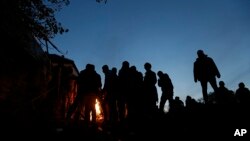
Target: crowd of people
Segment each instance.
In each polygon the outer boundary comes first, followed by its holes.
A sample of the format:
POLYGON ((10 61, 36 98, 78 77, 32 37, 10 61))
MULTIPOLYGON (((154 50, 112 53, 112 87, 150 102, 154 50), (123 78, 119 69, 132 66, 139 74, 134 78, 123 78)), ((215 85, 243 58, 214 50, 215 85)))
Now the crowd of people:
POLYGON ((102 84, 100 74, 97 73, 93 64, 87 64, 85 69, 81 71, 79 77, 77 78, 78 86, 78 93, 73 103, 70 107, 67 113, 67 120, 74 120, 78 121, 82 118, 88 127, 98 127, 96 116, 95 102, 97 98, 101 104, 104 119, 100 127, 104 130, 116 132, 118 128, 127 129, 134 132, 144 129, 149 129, 143 127, 149 127, 152 129, 158 128, 166 126, 173 131, 179 132, 181 131, 190 134, 187 127, 191 127, 193 129, 197 126, 196 132, 204 135, 206 132, 201 130, 197 130, 200 127, 208 127, 216 125, 220 122, 221 124, 219 127, 226 125, 224 119, 233 119, 241 120, 242 124, 238 124, 235 122, 231 122, 236 129, 237 126, 242 127, 249 116, 246 116, 249 110, 246 108, 250 106, 250 92, 243 82, 239 82, 239 88, 235 91, 227 89, 223 81, 219 81, 219 86, 217 86, 216 77, 220 78, 220 73, 212 58, 208 57, 202 50, 198 50, 197 53, 198 57, 194 64, 194 82, 200 81, 204 102, 200 102, 196 100, 189 95, 186 96, 186 100, 183 102, 176 94, 174 97, 174 87, 170 77, 167 73, 160 70, 157 73, 152 70, 152 65, 148 62, 144 63, 145 73, 144 74, 137 70, 136 66, 130 66, 129 61, 124 61, 120 70, 118 71, 116 67, 111 68, 107 65, 103 65, 102 70, 104 74, 104 84, 102 84), (214 90, 214 91, 210 96, 207 92, 207 85, 209 82, 214 90), (157 84, 161 89, 161 96, 158 100, 158 93, 156 87, 157 84), (164 108, 168 100, 169 104, 169 111, 165 113, 164 108), (198 124, 193 124, 198 121, 202 121, 198 124), (208 124, 211 122, 215 124, 208 124))

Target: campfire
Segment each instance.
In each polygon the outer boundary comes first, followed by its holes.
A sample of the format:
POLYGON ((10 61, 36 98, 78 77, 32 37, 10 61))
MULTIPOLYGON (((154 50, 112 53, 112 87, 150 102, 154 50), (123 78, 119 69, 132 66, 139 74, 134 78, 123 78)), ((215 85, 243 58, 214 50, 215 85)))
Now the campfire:
MULTIPOLYGON (((98 122, 103 122, 101 121, 105 118, 104 117, 101 105, 100 101, 97 99, 95 101, 96 118, 97 123, 98 122)), ((90 114, 90 119, 92 122, 92 114, 90 114)))
POLYGON ((97 98, 96 100, 95 107, 96 113, 96 117, 97 119, 95 120, 99 121, 103 119, 102 108, 101 109, 101 104, 97 98))

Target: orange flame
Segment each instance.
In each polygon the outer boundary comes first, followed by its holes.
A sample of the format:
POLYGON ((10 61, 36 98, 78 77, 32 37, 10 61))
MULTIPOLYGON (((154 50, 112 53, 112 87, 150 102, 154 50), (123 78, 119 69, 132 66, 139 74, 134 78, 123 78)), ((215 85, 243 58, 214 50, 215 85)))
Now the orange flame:
POLYGON ((96 100, 95 104, 96 116, 97 120, 99 120, 99 121, 103 119, 102 110, 100 101, 97 99, 96 100))
POLYGON ((101 113, 100 103, 96 98, 95 108, 97 116, 99 116, 101 113))

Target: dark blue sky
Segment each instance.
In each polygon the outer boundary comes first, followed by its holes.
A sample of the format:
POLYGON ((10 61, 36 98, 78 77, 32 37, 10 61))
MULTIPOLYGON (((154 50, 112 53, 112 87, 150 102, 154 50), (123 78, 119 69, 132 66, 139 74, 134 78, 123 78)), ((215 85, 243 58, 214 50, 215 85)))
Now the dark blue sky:
MULTIPOLYGON (((160 70, 169 74, 172 80, 174 87, 174 94, 184 100, 186 95, 190 95, 197 99, 202 97, 200 83, 194 83, 193 74, 193 63, 196 58, 196 50, 203 49, 206 54, 214 59, 221 73, 221 77, 218 81, 223 80, 228 88, 232 90, 236 90, 240 81, 245 82, 246 86, 250 87, 250 0, 108 0, 107 4, 101 3, 96 3, 95 0, 71 0, 71 4, 57 13, 57 20, 70 30, 68 33, 56 37, 53 42, 64 54, 68 58, 74 60, 79 70, 84 69, 87 63, 95 64, 97 72, 103 76, 101 69, 102 65, 106 64, 113 67, 121 68, 121 64, 125 60, 129 61, 131 65, 135 65, 140 72, 145 73, 143 66, 146 61, 152 63, 152 70, 156 72, 160 70)), ((61 54, 51 48, 50 53, 61 54)), ((161 94, 160 88, 158 89, 159 97, 161 94)), ((211 91, 210 85, 208 90, 211 91)))

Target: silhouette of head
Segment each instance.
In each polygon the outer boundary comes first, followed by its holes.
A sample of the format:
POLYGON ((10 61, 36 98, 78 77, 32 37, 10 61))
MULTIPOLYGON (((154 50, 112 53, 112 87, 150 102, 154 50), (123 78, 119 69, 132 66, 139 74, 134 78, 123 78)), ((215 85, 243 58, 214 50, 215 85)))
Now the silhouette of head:
POLYGON ((112 73, 116 74, 117 72, 117 68, 113 67, 111 71, 112 71, 112 73))
POLYGON ((162 74, 167 78, 169 78, 170 79, 168 74, 166 73, 162 74))
POLYGON ((145 71, 146 70, 148 70, 146 71, 151 70, 151 64, 147 62, 147 63, 144 64, 145 71))
POLYGON ((109 71, 109 69, 108 65, 103 65, 102 69, 104 73, 105 73, 109 71))
POLYGON ((238 88, 244 88, 245 86, 246 85, 242 82, 240 82, 238 86, 240 87, 238 88))
POLYGON ((126 68, 129 68, 129 62, 127 61, 123 61, 122 66, 126 68))
POLYGON ((175 100, 179 101, 177 100, 180 100, 180 97, 178 96, 176 96, 175 99, 175 100))
POLYGON ((95 71, 95 66, 92 64, 87 64, 85 68, 87 71, 91 72, 95 71))
POLYGON ((136 70, 136 66, 131 66, 130 69, 131 71, 135 72, 136 70))
POLYGON ((88 69, 90 69, 91 64, 86 64, 85 68, 88 69))
POLYGON ((160 78, 161 77, 163 76, 163 72, 162 71, 158 71, 157 74, 160 78))
POLYGON ((198 49, 197 54, 199 58, 201 57, 204 57, 205 55, 203 51, 204 50, 199 50, 198 49))
POLYGON ((226 84, 222 81, 220 81, 219 84, 220 87, 224 87, 225 85, 226 84))
POLYGON ((191 96, 187 95, 186 98, 186 100, 191 100, 192 99, 191 96))

